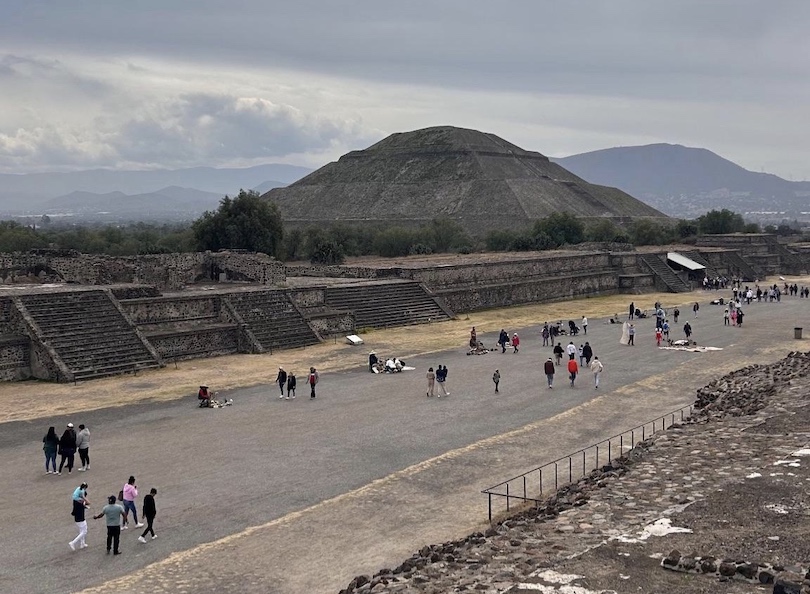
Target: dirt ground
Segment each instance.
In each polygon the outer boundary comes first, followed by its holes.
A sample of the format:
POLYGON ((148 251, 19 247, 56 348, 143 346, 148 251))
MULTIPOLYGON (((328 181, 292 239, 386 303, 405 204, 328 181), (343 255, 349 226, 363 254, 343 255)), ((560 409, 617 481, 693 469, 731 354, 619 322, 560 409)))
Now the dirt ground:
POLYGON ((313 365, 321 372, 337 371, 365 365, 370 349, 382 355, 393 354, 406 361, 409 357, 466 346, 471 326, 476 326, 479 337, 487 333, 497 333, 502 328, 517 329, 549 321, 589 318, 590 324, 604 323, 613 314, 624 316, 631 301, 643 309, 650 309, 657 300, 669 307, 690 305, 694 300, 705 301, 709 295, 701 290, 690 293, 655 293, 640 295, 613 295, 567 301, 519 306, 460 315, 457 319, 433 324, 371 331, 361 335, 366 344, 356 347, 334 340, 310 347, 259 355, 243 354, 171 363, 162 369, 75 384, 57 384, 39 381, 0 384, 0 422, 21 421, 149 401, 166 401, 196 395, 199 384, 206 383, 216 392, 273 382, 279 365, 301 377, 313 365))

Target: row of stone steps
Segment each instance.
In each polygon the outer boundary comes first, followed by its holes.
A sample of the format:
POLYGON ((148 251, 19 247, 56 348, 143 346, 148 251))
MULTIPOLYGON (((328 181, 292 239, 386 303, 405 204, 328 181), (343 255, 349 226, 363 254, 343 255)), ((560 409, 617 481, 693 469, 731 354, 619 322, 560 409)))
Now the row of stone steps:
POLYGON ((426 323, 434 321, 451 319, 449 315, 418 282, 392 282, 327 288, 325 294, 325 302, 334 309, 354 311, 355 317, 356 328, 381 328, 426 323))
POLYGON ((321 340, 294 305, 285 291, 246 291, 239 293, 232 293, 226 297, 234 309, 242 318, 251 332, 265 352, 283 348, 294 348, 317 344, 321 340))
POLYGON ((661 280, 670 291, 675 293, 691 291, 691 287, 679 277, 675 273, 659 254, 643 254, 639 257, 649 268, 657 278, 661 280))

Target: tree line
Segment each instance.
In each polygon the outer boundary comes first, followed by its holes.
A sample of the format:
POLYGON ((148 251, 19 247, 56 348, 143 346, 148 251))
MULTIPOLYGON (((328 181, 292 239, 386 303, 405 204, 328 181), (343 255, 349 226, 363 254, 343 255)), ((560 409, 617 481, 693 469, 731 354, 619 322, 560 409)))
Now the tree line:
MULTIPOLYGON (((327 226, 294 227, 285 230, 278 208, 252 191, 241 191, 236 197, 223 197, 217 211, 208 211, 190 225, 156 225, 141 223, 122 225, 60 225, 44 218, 38 226, 21 224, 13 221, 0 221, 0 252, 21 252, 39 248, 49 248, 120 256, 131 255, 228 249, 242 249, 266 253, 285 261, 305 260, 329 264, 342 263, 346 257, 372 255, 386 257, 439 253, 470 253, 476 251, 524 251, 553 249, 585 242, 614 242, 638 245, 662 245, 693 240, 697 235, 742 232, 761 232, 758 224, 745 222, 741 215, 727 209, 711 211, 693 220, 678 220, 671 223, 649 219, 637 219, 628 225, 620 227, 607 219, 587 223, 568 213, 555 213, 524 228, 489 232, 484 238, 473 238, 454 220, 438 218, 416 227, 365 225, 335 223, 327 226)), ((777 228, 765 227, 764 231, 785 234, 794 232, 789 225, 781 225, 777 228)))

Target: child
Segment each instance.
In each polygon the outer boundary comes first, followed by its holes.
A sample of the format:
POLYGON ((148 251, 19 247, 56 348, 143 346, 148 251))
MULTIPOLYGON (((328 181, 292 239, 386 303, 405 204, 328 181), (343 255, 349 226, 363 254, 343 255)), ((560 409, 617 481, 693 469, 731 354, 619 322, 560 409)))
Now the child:
POLYGON ((661 347, 661 341, 663 337, 663 333, 661 329, 662 328, 657 328, 655 334, 657 345, 657 346, 661 347))
POLYGON ((519 347, 520 341, 517 333, 514 333, 511 341, 513 349, 513 353, 517 353, 519 351, 519 347))
POLYGON ((496 369, 494 373, 492 378, 495 385, 495 392, 498 393, 499 391, 499 387, 500 375, 499 370, 496 369))

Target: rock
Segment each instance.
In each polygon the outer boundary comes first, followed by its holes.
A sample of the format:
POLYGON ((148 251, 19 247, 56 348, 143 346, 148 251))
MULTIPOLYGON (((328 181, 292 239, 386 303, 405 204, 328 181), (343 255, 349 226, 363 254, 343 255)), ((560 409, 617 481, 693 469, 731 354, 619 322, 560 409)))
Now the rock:
POLYGON ((679 561, 681 557, 681 553, 677 550, 672 550, 662 561, 662 566, 669 567, 673 568, 677 566, 679 561))
POLYGON ((718 570, 721 576, 730 577, 734 576, 736 572, 736 566, 732 563, 723 561, 725 562, 720 563, 718 570))
POLYGON ((698 564, 696 559, 692 557, 682 557, 680 561, 680 565, 683 569, 687 571, 691 571, 695 569, 698 564))
POLYGON ((774 583, 774 574, 769 571, 764 570, 759 572, 758 578, 759 582, 763 584, 769 584, 774 583))
POLYGON ((706 557, 701 560, 700 569, 701 573, 714 573, 718 572, 718 566, 717 559, 710 557, 706 557))
POLYGON ((755 579, 758 569, 756 565, 749 564, 747 563, 743 563, 737 567, 737 573, 746 579, 750 580, 755 579))
POLYGON ((781 576, 775 581, 773 589, 773 594, 802 594, 802 588, 801 577, 795 574, 791 574, 787 576, 781 576))

